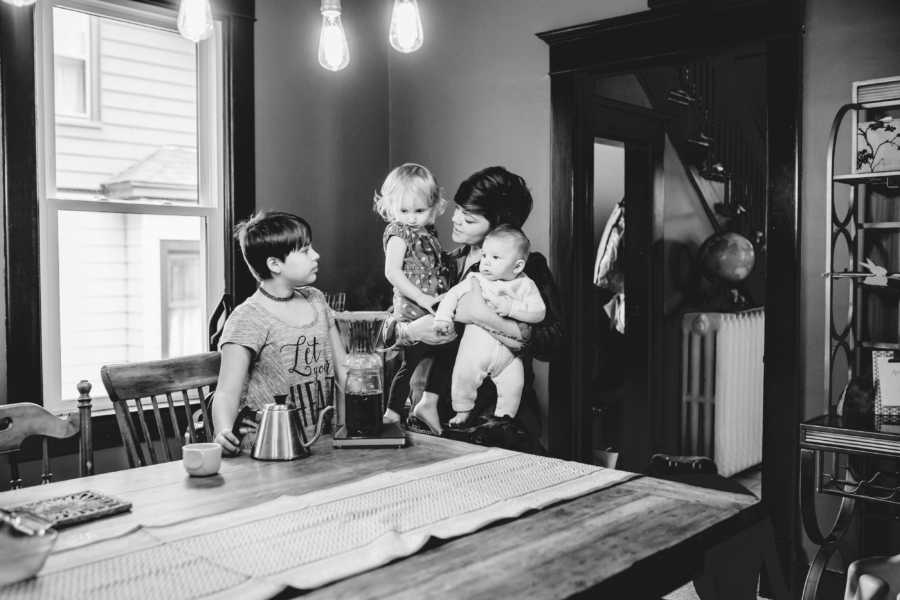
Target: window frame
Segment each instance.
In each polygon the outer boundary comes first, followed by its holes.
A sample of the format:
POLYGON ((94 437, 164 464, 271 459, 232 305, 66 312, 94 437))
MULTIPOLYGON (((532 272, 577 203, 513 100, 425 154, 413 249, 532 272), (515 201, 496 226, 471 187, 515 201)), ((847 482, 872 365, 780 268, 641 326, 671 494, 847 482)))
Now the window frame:
MULTIPOLYGON (((196 204, 168 205, 157 202, 77 200, 61 197, 56 186, 56 131, 53 11, 57 7, 86 13, 94 17, 118 20, 177 34, 176 21, 170 12, 124 0, 114 5, 98 0, 48 0, 37 5, 36 20, 36 98, 39 117, 37 128, 38 152, 38 184, 41 255, 41 282, 42 366, 45 407, 54 412, 74 412, 77 408, 77 392, 61 389, 61 297, 59 263, 56 258, 59 254, 59 213, 64 210, 78 212, 200 217, 206 224, 205 272, 207 277, 205 293, 207 315, 211 314, 216 302, 224 291, 221 280, 222 268, 221 212, 222 190, 220 173, 222 148, 221 139, 221 31, 217 25, 216 34, 196 46, 197 74, 197 121, 198 199, 196 204)), ((104 390, 96 389, 93 395, 95 412, 111 411, 112 406, 104 390)))
MULTIPOLYGON (((35 6, 17 7, 0 2, 0 130, 3 134, 0 140, 0 197, 5 209, 5 276, 6 342, 5 346, 6 378, 0 382, 0 402, 32 401, 45 404, 42 370, 41 296, 37 153, 35 6)), ((234 224, 255 210, 254 160, 253 45, 254 0, 213 0, 214 15, 222 27, 223 151, 221 174, 223 219, 221 231, 225 273, 225 294, 233 301, 239 301, 252 294, 253 280, 239 268, 239 250, 231 235, 234 224)), ((178 8, 178 0, 133 0, 138 5, 162 9, 174 16, 178 8)), ((99 381, 92 381, 94 394, 103 392, 99 381)))

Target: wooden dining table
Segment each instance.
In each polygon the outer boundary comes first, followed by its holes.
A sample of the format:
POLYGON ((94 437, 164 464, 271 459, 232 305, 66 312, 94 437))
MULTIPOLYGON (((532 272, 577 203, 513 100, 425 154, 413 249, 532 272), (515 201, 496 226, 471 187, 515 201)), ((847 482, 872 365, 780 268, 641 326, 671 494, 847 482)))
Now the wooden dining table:
MULTIPOLYGON (((760 516, 759 500, 752 496, 694 487, 679 483, 642 476, 490 526, 451 540, 434 540, 414 555, 302 594, 312 598, 563 598, 582 596, 613 598, 658 598, 702 573, 705 555, 710 549, 757 522, 760 516)), ((400 449, 332 448, 327 438, 314 446, 312 457, 290 462, 261 462, 245 456, 223 459, 219 475, 202 478, 188 477, 179 461, 114 472, 0 493, 0 507, 12 506, 89 489, 130 501, 133 508, 128 512, 60 529, 54 553, 77 546, 80 559, 90 561, 94 541, 119 535, 139 525, 164 525, 257 505, 285 495, 301 495, 389 471, 425 466, 447 459, 485 451, 483 447, 426 435, 409 434, 409 446, 400 449)), ((288 589, 281 596, 301 593, 288 589)))

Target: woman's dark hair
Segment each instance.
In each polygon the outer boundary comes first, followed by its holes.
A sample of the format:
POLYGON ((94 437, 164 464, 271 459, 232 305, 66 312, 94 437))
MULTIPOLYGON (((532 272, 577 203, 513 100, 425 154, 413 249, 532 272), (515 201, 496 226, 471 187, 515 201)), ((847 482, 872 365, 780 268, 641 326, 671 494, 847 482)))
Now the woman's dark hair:
POLYGON ((291 213, 262 211, 235 226, 235 236, 238 240, 245 261, 253 276, 258 280, 270 279, 272 275, 266 263, 269 257, 275 257, 283 260, 292 252, 310 245, 312 239, 311 228, 305 220, 291 213))
POLYGON ((501 224, 507 224, 520 229, 531 212, 533 200, 524 179, 500 166, 492 166, 476 172, 461 183, 454 197, 454 202, 465 210, 486 217, 492 229, 501 224))

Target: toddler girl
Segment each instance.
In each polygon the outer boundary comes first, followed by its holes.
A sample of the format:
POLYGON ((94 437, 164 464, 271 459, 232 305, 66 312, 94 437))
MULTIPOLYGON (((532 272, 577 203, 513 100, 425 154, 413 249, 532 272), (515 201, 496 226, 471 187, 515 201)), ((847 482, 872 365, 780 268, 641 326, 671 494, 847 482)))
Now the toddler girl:
MULTIPOLYGON (((384 274, 394 288, 392 317, 399 322, 409 322, 433 311, 433 307, 447 288, 448 275, 442 257, 442 250, 434 225, 435 218, 444 211, 446 201, 440 196, 440 189, 434 177, 428 169, 418 164, 406 163, 396 168, 388 174, 374 200, 374 210, 388 223, 383 234, 385 258, 384 274)), ((386 424, 399 422, 401 409, 409 393, 410 378, 417 364, 425 357, 442 350, 420 343, 404 348, 402 364, 391 384, 388 406, 382 419, 386 424)), ((446 368, 432 368, 424 393, 435 400, 442 384, 446 385, 446 368)))

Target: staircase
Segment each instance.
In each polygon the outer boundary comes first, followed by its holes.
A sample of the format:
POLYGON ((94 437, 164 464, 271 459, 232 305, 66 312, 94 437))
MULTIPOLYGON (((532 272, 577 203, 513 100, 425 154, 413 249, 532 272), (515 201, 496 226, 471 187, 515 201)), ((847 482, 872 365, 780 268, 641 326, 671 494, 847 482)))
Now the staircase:
POLYGON ((667 133, 715 231, 735 231, 753 242, 759 254, 765 251, 766 195, 766 181, 765 98, 758 95, 766 89, 745 79, 748 72, 758 77, 759 69, 742 68, 740 61, 747 58, 731 55, 703 59, 678 66, 659 67, 642 71, 639 80, 654 109, 668 115, 667 133))

